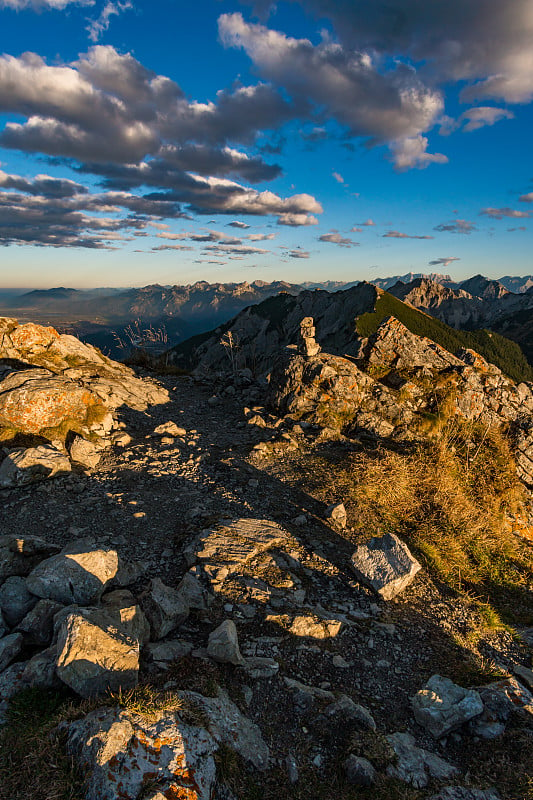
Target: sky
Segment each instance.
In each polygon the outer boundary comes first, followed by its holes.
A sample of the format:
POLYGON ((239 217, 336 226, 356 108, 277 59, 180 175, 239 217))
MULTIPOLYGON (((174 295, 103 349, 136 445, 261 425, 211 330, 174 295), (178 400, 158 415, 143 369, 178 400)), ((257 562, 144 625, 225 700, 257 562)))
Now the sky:
POLYGON ((265 0, 194 0, 0 0, 0 287, 115 286, 209 282, 359 280, 409 272, 446 273, 457 281, 480 272, 490 277, 533 273, 533 167, 531 161, 533 118, 533 0, 287 0, 272 4, 265 0))

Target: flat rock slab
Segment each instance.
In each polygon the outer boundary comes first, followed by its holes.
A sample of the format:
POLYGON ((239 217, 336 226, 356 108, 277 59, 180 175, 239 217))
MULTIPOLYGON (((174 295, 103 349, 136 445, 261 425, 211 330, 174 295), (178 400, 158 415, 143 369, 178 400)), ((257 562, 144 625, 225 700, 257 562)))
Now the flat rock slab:
POLYGON ((416 788, 424 788, 431 778, 441 781, 449 779, 458 774, 458 769, 430 751, 417 747, 413 736, 407 733, 395 733, 386 737, 397 757, 397 763, 388 767, 387 771, 390 776, 410 784, 416 788))
POLYGON ((30 448, 16 448, 9 453, 0 465, 0 488, 14 488, 53 477, 70 473, 71 469, 70 460, 66 455, 50 445, 41 445, 30 448))
POLYGON ((455 684, 449 679, 434 674, 428 681, 425 687, 412 698, 412 705, 416 721, 432 734, 436 738, 442 737, 469 721, 482 714, 484 707, 480 695, 476 690, 463 688, 455 684))
POLYGON ((374 537, 367 543, 359 546, 352 557, 352 566, 359 581, 368 586, 385 600, 390 600, 403 591, 411 582, 421 567, 420 563, 414 558, 405 544, 395 534, 387 534, 380 537, 374 537))
POLYGON ((259 554, 271 548, 287 545, 291 540, 290 534, 281 526, 270 520, 250 519, 245 518, 235 520, 213 530, 206 530, 202 532, 188 552, 190 563, 199 562, 214 583, 223 581, 232 574, 239 574, 241 566, 259 554))

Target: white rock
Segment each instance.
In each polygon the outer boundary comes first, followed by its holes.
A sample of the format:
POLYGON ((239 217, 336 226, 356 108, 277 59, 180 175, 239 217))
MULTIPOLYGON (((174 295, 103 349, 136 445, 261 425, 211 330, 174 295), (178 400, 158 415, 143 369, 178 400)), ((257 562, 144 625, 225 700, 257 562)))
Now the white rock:
POLYGON ((404 590, 412 581, 414 577, 421 568, 420 563, 414 558, 405 544, 395 534, 387 534, 381 537, 374 537, 367 543, 359 546, 352 557, 352 565, 358 579, 386 600, 390 600, 404 590))
POLYGON ((424 788, 431 778, 439 781, 448 779, 458 774, 458 769, 435 754, 416 746, 414 737, 407 733, 395 733, 386 737, 397 757, 397 763, 388 766, 387 772, 390 776, 412 785, 416 788, 424 788))
POLYGON ((158 578, 153 578, 150 587, 139 596, 139 602, 150 624, 152 640, 157 640, 163 638, 180 625, 188 618, 189 608, 182 595, 177 589, 167 586, 158 578))
POLYGON ((436 739, 446 735, 483 712, 483 703, 479 694, 476 690, 463 688, 455 684, 449 679, 434 674, 426 684, 425 688, 419 691, 411 700, 416 721, 432 734, 436 739))

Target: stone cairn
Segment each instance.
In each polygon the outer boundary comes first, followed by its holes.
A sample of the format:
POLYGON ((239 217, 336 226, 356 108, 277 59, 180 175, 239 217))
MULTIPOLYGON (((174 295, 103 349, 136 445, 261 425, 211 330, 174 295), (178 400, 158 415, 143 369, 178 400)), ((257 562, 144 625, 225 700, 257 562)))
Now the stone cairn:
POLYGON ((315 332, 314 321, 312 317, 306 317, 301 320, 300 327, 299 345, 298 347, 299 353, 309 358, 313 357, 319 354, 321 349, 320 345, 315 341, 315 332))

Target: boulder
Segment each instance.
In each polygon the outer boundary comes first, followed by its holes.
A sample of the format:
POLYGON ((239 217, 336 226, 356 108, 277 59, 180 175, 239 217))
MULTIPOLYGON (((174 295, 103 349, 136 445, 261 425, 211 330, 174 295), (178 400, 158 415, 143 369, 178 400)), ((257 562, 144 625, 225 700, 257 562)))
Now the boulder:
POLYGON ((67 732, 67 750, 76 760, 86 780, 85 800, 117 800, 119 796, 125 798, 183 798, 189 800, 210 800, 215 796, 216 766, 214 756, 220 745, 226 745, 237 751, 239 755, 257 769, 264 770, 269 764, 269 752, 258 727, 245 717, 221 690, 218 697, 208 698, 193 692, 176 692, 176 710, 155 711, 147 717, 117 708, 101 708, 92 712, 83 719, 64 726, 67 732), (158 785, 147 794, 148 786, 155 781, 158 785), (201 718, 206 720, 208 730, 202 726, 201 718))
POLYGON ((21 634, 17 633, 12 633, 0 639, 0 672, 6 669, 19 654, 21 652, 23 645, 23 638, 21 634))
POLYGON ((325 717, 331 720, 336 724, 342 724, 349 723, 357 729, 375 731, 376 729, 376 723, 372 715, 365 707, 355 703, 351 698, 342 693, 335 702, 331 703, 324 709, 323 713, 325 717))
POLYGON ((114 549, 92 549, 86 541, 68 545, 57 555, 43 561, 31 572, 27 579, 28 589, 40 598, 53 600, 66 605, 73 603, 83 605, 94 603, 98 600, 105 589, 117 574, 119 567, 119 557, 114 549))
POLYGON ((344 766, 347 781, 354 786, 367 787, 374 785, 377 776, 374 768, 370 762, 365 758, 350 754, 345 761, 344 766))
POLYGON ((483 705, 483 713, 475 718, 468 724, 472 734, 485 739, 493 739, 503 734, 511 714, 524 710, 533 716, 533 694, 514 678, 510 677, 478 688, 483 705))
POLYGON ((28 575, 41 560, 57 552, 60 548, 37 537, 26 537, 10 535, 0 536, 0 581, 15 575, 22 576, 28 575))
POLYGON ((397 757, 397 762, 388 766, 387 771, 389 776, 410 784, 416 788, 424 788, 431 778, 439 781, 449 779, 458 774, 458 769, 435 754, 416 746, 414 737, 407 733, 395 733, 386 737, 397 757))
POLYGON ((24 635, 25 643, 32 645, 45 646, 50 644, 53 637, 54 621, 54 617, 62 608, 61 604, 48 600, 40 599, 17 625, 16 630, 24 635))
POLYGON ((109 690, 115 691, 133 688, 137 685, 138 679, 140 649, 145 637, 146 626, 138 605, 112 609, 100 608, 71 610, 62 620, 58 630, 56 671, 59 678, 78 694, 86 698, 99 695, 109 690))
POLYGON ((51 445, 39 445, 31 448, 16 448, 10 451, 0 465, 0 489, 13 488, 26 485, 33 482, 67 474, 71 471, 71 465, 67 456, 51 445))
POLYGON ((69 379, 44 369, 30 369, 11 373, 0 382, 0 427, 13 434, 21 433, 41 436, 50 440, 64 439, 69 431, 90 431, 92 424, 107 413, 102 401, 88 389, 69 379))
POLYGON ((4 636, 8 631, 9 629, 7 624, 3 616, 1 609, 0 610, 0 638, 4 636))
POLYGON ((102 447, 77 435, 72 442, 69 449, 69 454, 72 461, 88 469, 92 469, 97 466, 101 459, 102 455, 102 447))
POLYGON ((146 653, 151 660, 157 663, 162 664, 178 660, 190 654, 193 648, 193 644, 183 639, 175 639, 162 642, 149 643, 146 647, 146 653))
POLYGON ((157 791, 167 798, 186 798, 190 800, 212 800, 217 769, 213 756, 217 749, 217 742, 207 730, 188 723, 186 715, 182 718, 179 712, 162 711, 153 715, 149 720, 125 710, 104 707, 92 712, 83 719, 69 725, 67 739, 67 750, 75 759, 86 781, 85 800, 116 800, 120 798, 137 798, 143 796, 148 784, 157 782, 157 791))
POLYGON ((441 738, 470 720, 482 714, 483 710, 483 703, 479 694, 476 690, 463 688, 455 684, 449 678, 444 678, 439 675, 433 675, 426 684, 425 688, 419 691, 411 700, 416 721, 436 738, 441 738))
POLYGON ((186 436, 187 432, 184 428, 180 427, 173 421, 168 421, 168 422, 161 424, 154 429, 154 434, 160 436, 181 437, 186 436))
POLYGON ((226 620, 209 635, 207 650, 208 655, 214 660, 221 663, 230 663, 236 665, 244 665, 244 659, 240 652, 237 631, 235 624, 232 620, 226 620))
POLYGON ((191 572, 187 572, 178 585, 177 590, 186 606, 193 610, 207 610, 208 606, 208 593, 202 586, 199 580, 191 572))
POLYGON ((151 631, 151 639, 156 640, 161 639, 174 630, 186 620, 189 614, 189 608, 184 601, 182 596, 178 590, 165 585, 159 578, 153 578, 149 587, 138 598, 145 615, 149 622, 151 631))
POLYGON ((380 537, 374 537, 367 543, 359 546, 351 558, 352 565, 358 580, 368 586, 385 600, 390 600, 403 591, 411 582, 421 567, 420 563, 413 557, 408 548, 395 534, 386 534, 380 537))
POLYGON ((25 581, 22 577, 16 576, 12 576, 6 580, 0 588, 0 608, 4 618, 9 626, 15 627, 37 603, 38 598, 29 592, 25 581))

